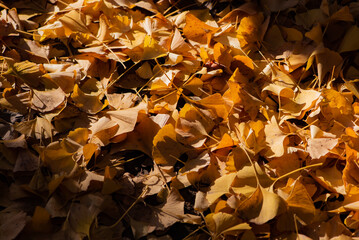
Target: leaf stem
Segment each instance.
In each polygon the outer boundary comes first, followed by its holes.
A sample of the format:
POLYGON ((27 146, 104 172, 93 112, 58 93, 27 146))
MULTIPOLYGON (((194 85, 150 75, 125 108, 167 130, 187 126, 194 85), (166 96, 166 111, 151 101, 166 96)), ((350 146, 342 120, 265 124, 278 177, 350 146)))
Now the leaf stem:
POLYGON ((147 192, 148 191, 148 187, 147 185, 140 195, 131 205, 123 214, 113 225, 109 226, 109 228, 113 228, 117 226, 128 213, 140 200, 147 192))

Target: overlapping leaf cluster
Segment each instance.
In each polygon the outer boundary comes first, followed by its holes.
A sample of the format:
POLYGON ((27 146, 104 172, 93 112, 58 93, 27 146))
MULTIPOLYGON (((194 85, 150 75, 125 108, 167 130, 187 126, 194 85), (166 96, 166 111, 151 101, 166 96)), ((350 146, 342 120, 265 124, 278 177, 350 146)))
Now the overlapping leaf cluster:
POLYGON ((359 3, 347 1, 238 1, 195 1, 189 5, 188 1, 153 0, 44 0, 38 1, 22 0, 18 1, 1 1, 0 42, 2 49, 0 86, 1 90, 0 227, 0 239, 158 239, 254 239, 259 238, 348 239, 359 234, 359 122, 358 83, 359 75, 359 3))

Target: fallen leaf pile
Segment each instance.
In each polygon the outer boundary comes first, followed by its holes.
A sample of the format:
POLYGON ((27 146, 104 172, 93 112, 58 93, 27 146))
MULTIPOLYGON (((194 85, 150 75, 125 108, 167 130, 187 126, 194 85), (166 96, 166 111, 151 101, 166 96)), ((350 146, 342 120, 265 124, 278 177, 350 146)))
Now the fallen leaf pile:
POLYGON ((0 239, 226 239, 348 239, 359 236, 359 111, 359 3, 354 1, 263 0, 257 1, 107 0, 2 0, 0 16, 0 92, 0 239))

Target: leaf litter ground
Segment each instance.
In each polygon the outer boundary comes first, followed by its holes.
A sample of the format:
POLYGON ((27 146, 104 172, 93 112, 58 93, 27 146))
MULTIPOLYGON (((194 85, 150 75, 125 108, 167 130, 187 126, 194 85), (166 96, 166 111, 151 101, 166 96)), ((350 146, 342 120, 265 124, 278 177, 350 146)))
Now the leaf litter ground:
POLYGON ((359 85, 359 3, 352 1, 304 1, 292 0, 230 1, 114 0, 28 0, 10 1, 2 0, 0 22, 1 67, 0 86, 1 92, 0 153, 0 239, 267 239, 349 239, 359 236, 359 85))

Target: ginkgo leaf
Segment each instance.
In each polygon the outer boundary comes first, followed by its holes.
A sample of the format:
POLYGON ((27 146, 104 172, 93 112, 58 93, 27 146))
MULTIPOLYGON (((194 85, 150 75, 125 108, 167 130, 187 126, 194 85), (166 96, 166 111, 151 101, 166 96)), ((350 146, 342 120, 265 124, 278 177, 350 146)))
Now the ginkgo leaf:
POLYGON ((144 40, 143 53, 141 59, 143 60, 147 60, 162 57, 166 55, 166 51, 165 50, 154 38, 149 35, 146 35, 144 40))
POLYGON ((290 112, 291 115, 300 118, 305 114, 307 110, 311 108, 319 98, 321 95, 321 93, 317 91, 313 90, 308 90, 300 89, 298 93, 296 93, 294 99, 281 106, 281 110, 284 112, 290 112))
POLYGON ((264 44, 265 44, 272 49, 279 49, 285 45, 286 43, 285 39, 283 37, 279 27, 276 25, 272 25, 268 30, 264 38, 264 44))
POLYGON ((261 210, 258 216, 253 219, 249 221, 252 222, 256 224, 263 224, 265 223, 284 212, 286 209, 285 203, 284 202, 278 195, 274 193, 261 188, 261 192, 263 196, 263 200, 261 208, 261 210))
MULTIPOLYGON (((346 192, 350 193, 351 191, 353 194, 351 195, 356 196, 354 193, 358 193, 359 191, 359 190, 356 186, 359 181, 359 179, 357 176, 359 169, 355 160, 358 153, 356 150, 348 146, 346 146, 346 154, 347 152, 346 159, 347 163, 343 171, 343 175, 342 177, 344 184, 346 188, 346 192)), ((356 199, 355 202, 357 201, 356 199)))
POLYGON ((142 78, 146 79, 150 79, 153 75, 152 69, 149 63, 147 61, 143 63, 136 71, 137 74, 142 78))
POLYGON ((229 173, 215 180, 213 187, 212 185, 210 191, 208 192, 206 198, 210 204, 214 203, 216 200, 224 194, 225 194, 229 193, 231 184, 236 176, 236 173, 229 173))
POLYGON ((254 151, 256 153, 257 153, 265 148, 266 148, 266 142, 264 129, 265 125, 262 121, 251 121, 247 123, 240 123, 240 124, 236 126, 238 135, 241 139, 243 143, 245 143, 247 147, 254 151))
POLYGON ((0 104, 1 108, 16 112, 23 113, 23 114, 27 112, 27 108, 31 106, 31 97, 29 92, 20 93, 16 94, 17 93, 13 94, 15 92, 13 89, 7 88, 8 89, 4 89, 3 96, 0 100, 0 104))
POLYGON ((32 120, 18 123, 14 126, 15 129, 23 134, 30 137, 34 137, 38 139, 47 138, 51 138, 56 132, 54 128, 50 122, 46 119, 41 117, 38 117, 32 120))
POLYGON ((45 164, 47 166, 51 169, 52 172, 57 173, 69 173, 74 169, 75 165, 75 163, 72 158, 73 153, 68 152, 68 151, 61 146, 60 142, 53 142, 43 149, 40 149, 40 156, 42 160, 45 164))
POLYGON ((345 6, 343 7, 337 11, 332 15, 330 16, 330 20, 333 21, 347 21, 351 22, 354 21, 353 17, 349 10, 349 7, 347 6, 345 6))
POLYGON ((266 137, 266 142, 268 143, 269 147, 269 153, 268 153, 270 157, 281 157, 285 152, 285 146, 286 144, 285 139, 286 141, 288 135, 284 133, 283 132, 280 128, 274 116, 273 116, 270 122, 266 125, 264 129, 266 137))
POLYGON ((91 142, 100 145, 105 145, 109 143, 110 139, 114 137, 117 132, 119 128, 119 125, 114 121, 113 121, 109 118, 105 116, 101 118, 90 127, 89 130, 91 130, 90 141, 91 142))
POLYGON ((44 91, 40 91, 34 90, 32 102, 32 107, 36 110, 40 112, 48 112, 53 110, 57 107, 62 103, 64 102, 65 98, 65 94, 60 87, 56 89, 53 89, 44 91))
POLYGON ((184 211, 184 202, 181 196, 177 190, 173 190, 169 193, 165 202, 157 206, 148 207, 143 204, 139 204, 133 208, 130 212, 131 219, 131 226, 137 238, 146 235, 156 229, 162 230, 168 227, 184 218, 185 218, 184 211))
POLYGON ((235 145, 235 143, 231 137, 231 136, 226 133, 222 136, 222 137, 221 141, 218 144, 214 149, 215 150, 223 148, 231 147, 235 145))
POLYGON ((233 233, 233 234, 237 233, 238 234, 239 232, 251 229, 250 225, 246 223, 242 223, 240 219, 235 216, 235 215, 222 212, 217 212, 219 213, 212 213, 207 215, 206 218, 206 222, 208 229, 216 235, 214 236, 219 236, 222 234, 228 234, 233 233))
MULTIPOLYGON (((75 83, 80 76, 77 74, 75 69, 73 72, 69 71, 70 72, 64 71, 56 72, 52 72, 42 75, 44 76, 41 77, 46 78, 52 81, 58 86, 66 93, 68 93, 72 92, 75 85, 75 83)), ((53 67, 59 67, 58 65, 56 66, 56 65, 53 67)))
POLYGON ((268 187, 273 183, 273 179, 272 181, 265 172, 263 168, 262 168, 256 163, 254 163, 255 171, 253 167, 253 166, 247 164, 243 168, 238 171, 237 172, 237 176, 234 180, 231 187, 232 191, 236 193, 236 194, 240 194, 248 197, 255 192, 258 187, 258 181, 261 186, 268 187))
POLYGON ((194 147, 201 147, 206 140, 208 133, 213 127, 214 123, 207 112, 194 107, 187 103, 182 109, 179 114, 179 118, 176 124, 176 128, 175 128, 177 135, 178 133, 177 139, 181 142, 186 143, 194 147))
POLYGON ((323 156, 327 154, 331 150, 338 144, 338 139, 328 138, 314 138, 312 139, 308 139, 308 145, 307 150, 310 155, 313 159, 318 159, 323 156))
POLYGON ((349 99, 339 92, 333 89, 327 89, 329 90, 324 90, 322 94, 325 100, 322 107, 323 108, 322 112, 326 115, 328 114, 334 116, 332 117, 338 118, 341 116, 350 114, 352 111, 352 107, 349 103, 349 99))
POLYGON ((109 111, 106 113, 112 121, 113 121, 118 124, 119 127, 115 135, 119 135, 124 133, 131 132, 134 128, 136 124, 139 111, 144 110, 145 110, 146 104, 143 102, 138 105, 138 106, 131 108, 120 110, 113 111, 109 111))
POLYGON ((208 25, 197 18, 193 15, 193 14, 189 13, 186 16, 186 24, 183 30, 183 34, 189 39, 202 44, 206 44, 210 39, 211 37, 210 35, 214 33, 217 29, 214 27, 208 25))
POLYGON ((272 219, 276 216, 282 213, 285 209, 284 201, 276 194, 268 191, 264 189, 259 185, 256 190, 250 197, 245 200, 237 207, 236 212, 237 216, 241 218, 257 224, 263 224, 272 219))
POLYGON ((213 95, 206 97, 197 102, 200 105, 210 110, 216 114, 214 115, 221 118, 225 121, 228 117, 229 111, 229 107, 224 100, 220 94, 213 94, 213 95))
POLYGON ((203 85, 203 81, 200 79, 196 77, 194 77, 182 88, 187 89, 193 93, 198 96, 202 95, 204 93, 199 89, 202 89, 203 85))
POLYGON ((331 191, 334 191, 344 195, 346 194, 345 189, 342 178, 342 174, 341 173, 336 167, 337 166, 333 166, 328 169, 320 169, 316 170, 316 173, 314 177, 321 185, 331 191))
POLYGON ((68 222, 71 228, 77 233, 83 234, 85 236, 90 236, 90 228, 92 223, 101 210, 100 209, 101 205, 103 202, 103 197, 93 194, 90 195, 87 195, 81 198, 79 203, 72 204, 70 214, 68 220, 64 223, 68 222))
POLYGON ((102 95, 98 83, 95 79, 91 79, 93 80, 88 80, 89 84, 87 86, 83 86, 83 90, 76 84, 71 95, 72 100, 74 101, 76 105, 85 111, 89 113, 94 114, 102 110, 106 105, 101 102, 102 95))
POLYGON ((25 226, 27 221, 27 216, 25 212, 17 210, 7 209, 5 209, 0 212, 0 229, 2 233, 0 238, 1 240, 10 239, 15 239, 20 233, 25 226), (14 224, 15 221, 18 224, 14 224))
POLYGON ((198 158, 189 160, 185 163, 185 166, 179 171, 184 173, 196 171, 197 172, 201 169, 205 168, 206 167, 210 164, 210 157, 208 153, 207 152, 203 152, 198 158))
POLYGON ((303 34, 298 30, 294 28, 281 27, 281 30, 286 34, 284 34, 286 41, 302 41, 303 37, 303 34))
MULTIPOLYGON (((297 153, 292 153, 290 154, 285 154, 281 157, 275 158, 271 158, 270 162, 267 164, 269 165, 271 169, 273 169, 278 176, 280 176, 288 173, 295 170, 300 167, 300 160, 297 153)), ((291 176, 295 176, 294 174, 291 176)), ((299 175, 299 173, 296 174, 299 175)))
POLYGON ((41 207, 37 206, 35 209, 33 216, 31 220, 30 227, 36 232, 50 232, 52 227, 50 221, 50 215, 47 211, 47 210, 41 207))
POLYGON ((203 191, 198 191, 196 194, 194 206, 194 209, 198 211, 202 211, 206 210, 209 206, 210 205, 207 199, 206 198, 206 193, 202 192, 203 191))
POLYGON ((253 4, 249 2, 242 5, 238 8, 234 9, 226 14, 226 15, 219 20, 218 23, 227 22, 237 22, 241 20, 241 18, 242 18, 248 15, 254 15, 256 12, 256 10, 253 4))
POLYGON ((225 66, 228 67, 230 66, 232 59, 232 57, 227 48, 220 43, 216 43, 213 50, 214 51, 213 55, 216 62, 225 66))
POLYGON ((69 37, 75 34, 75 39, 83 43, 86 43, 94 39, 94 38, 87 27, 84 22, 85 21, 84 17, 85 17, 81 12, 74 10, 72 10, 57 20, 62 23, 65 37, 69 37))
POLYGON ((308 62, 310 64, 307 64, 307 69, 309 68, 311 64, 310 63, 314 60, 310 60, 311 59, 315 57, 317 65, 318 77, 320 83, 324 81, 323 80, 325 76, 328 72, 333 73, 337 75, 340 69, 340 65, 341 65, 343 60, 339 53, 330 50, 321 46, 320 46, 317 50, 312 53, 308 62))
POLYGON ((270 84, 262 89, 264 90, 262 91, 266 90, 271 92, 275 94, 279 97, 292 98, 294 97, 294 93, 292 89, 287 87, 276 84, 270 84))
POLYGON ((238 73, 237 71, 238 76, 233 73, 233 74, 231 77, 231 79, 235 80, 237 82, 243 83, 247 83, 254 75, 254 67, 253 60, 246 56, 241 55, 237 55, 233 57, 233 60, 231 64, 231 69, 238 69, 238 73), (241 77, 242 74, 246 79, 242 79, 242 75, 241 77))
POLYGON ((290 209, 302 220, 307 223, 310 223, 313 219, 314 215, 315 215, 317 210, 314 206, 313 202, 307 191, 305 187, 301 182, 297 180, 294 184, 293 188, 288 198, 286 201, 290 209))
POLYGON ((322 30, 320 24, 315 24, 317 25, 314 25, 312 29, 304 34, 306 35, 305 36, 311 39, 317 43, 318 44, 322 42, 322 30))
POLYGON ((154 146, 153 150, 152 155, 157 164, 169 165, 173 165, 181 155, 186 151, 186 147, 180 143, 176 139, 176 134, 174 126, 172 124, 168 124, 161 128, 156 135, 153 140, 153 146, 154 146))
POLYGON ((175 28, 170 47, 170 52, 180 54, 183 56, 192 56, 193 50, 191 47, 185 40, 181 35, 181 34, 177 28, 175 28))
POLYGON ((35 88, 39 87, 42 82, 41 81, 41 77, 44 73, 38 64, 32 62, 26 61, 22 62, 16 62, 10 65, 11 66, 8 72, 4 73, 6 74, 10 74, 18 78, 29 86, 35 88))
POLYGON ((355 41, 352 40, 355 39, 359 36, 359 29, 358 27, 354 25, 347 31, 342 41, 338 51, 341 53, 342 52, 350 51, 354 51, 359 49, 359 44, 355 41))
POLYGON ((247 47, 252 48, 255 43, 260 42, 262 38, 260 29, 262 22, 263 24, 264 17, 262 13, 257 13, 257 14, 250 16, 242 18, 242 19, 238 28, 237 33, 237 37, 239 40, 242 48, 247 47))

